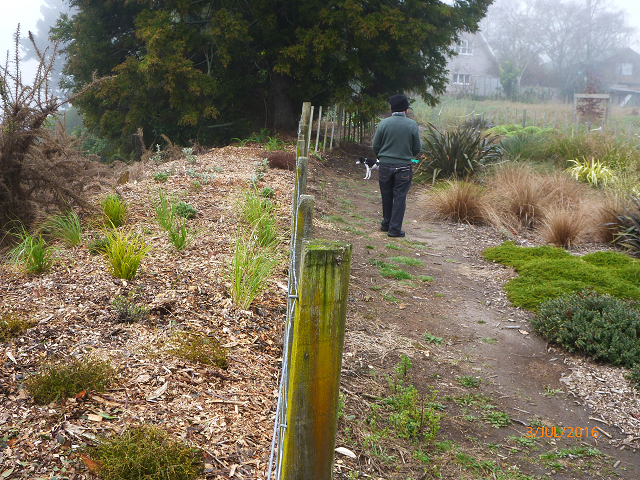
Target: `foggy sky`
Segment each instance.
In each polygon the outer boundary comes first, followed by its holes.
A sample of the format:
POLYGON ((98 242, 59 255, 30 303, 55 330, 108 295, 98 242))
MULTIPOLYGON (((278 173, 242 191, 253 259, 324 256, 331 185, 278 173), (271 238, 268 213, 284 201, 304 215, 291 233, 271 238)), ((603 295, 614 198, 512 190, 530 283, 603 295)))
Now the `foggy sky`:
MULTIPOLYGON (((22 36, 26 36, 29 29, 35 32, 36 22, 41 17, 40 6, 44 4, 43 0, 3 0, 3 10, 0 16, 0 58, 2 65, 4 65, 7 50, 11 51, 9 52, 12 57, 13 47, 12 37, 19 22, 21 25, 21 32, 22 36)), ((628 14, 628 24, 636 28, 636 40, 632 46, 635 50, 640 52, 640 0, 613 0, 613 4, 622 9, 626 10, 628 14)), ((445 3, 452 3, 449 0, 445 3)))

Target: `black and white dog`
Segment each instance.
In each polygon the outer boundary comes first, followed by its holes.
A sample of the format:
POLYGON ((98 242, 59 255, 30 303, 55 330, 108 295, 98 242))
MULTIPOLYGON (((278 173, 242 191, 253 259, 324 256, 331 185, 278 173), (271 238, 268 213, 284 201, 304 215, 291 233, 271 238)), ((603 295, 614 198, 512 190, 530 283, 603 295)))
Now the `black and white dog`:
POLYGON ((376 159, 370 159, 362 157, 359 157, 357 161, 356 160, 356 165, 363 164, 365 165, 366 169, 366 174, 364 178, 366 180, 370 179, 372 170, 374 170, 378 169, 379 165, 379 161, 376 159))

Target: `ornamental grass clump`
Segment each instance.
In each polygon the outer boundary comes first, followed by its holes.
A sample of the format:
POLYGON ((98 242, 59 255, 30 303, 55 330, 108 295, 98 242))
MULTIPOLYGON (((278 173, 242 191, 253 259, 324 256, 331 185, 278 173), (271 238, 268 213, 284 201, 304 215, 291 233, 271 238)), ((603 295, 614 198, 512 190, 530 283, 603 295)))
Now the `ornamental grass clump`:
POLYGON ((607 361, 615 365, 631 368, 640 364, 640 304, 635 300, 622 299, 586 290, 563 295, 541 304, 536 315, 531 322, 533 329, 551 342, 559 345, 571 352, 578 351, 587 354, 595 360, 607 361))
POLYGON ((181 442, 170 437, 168 433, 155 427, 144 426, 130 426, 120 435, 99 438, 98 446, 88 452, 90 457, 95 463, 100 479, 107 480, 193 480, 201 476, 205 470, 201 452, 181 442))
POLYGON ((150 250, 150 246, 146 244, 144 237, 130 229, 124 231, 113 229, 115 230, 105 231, 107 242, 102 253, 108 263, 109 271, 114 277, 129 280, 135 277, 142 260, 150 250))
POLYGON ((74 247, 78 245, 82 242, 82 226, 79 217, 73 210, 70 210, 65 213, 51 216, 44 222, 41 228, 47 233, 63 242, 67 247, 74 247))
POLYGON ((107 226, 117 228, 123 225, 126 221, 128 210, 128 204, 117 194, 110 194, 105 197, 101 203, 103 214, 107 222, 107 226))
POLYGON ((103 391, 111 382, 115 371, 107 362, 93 359, 81 359, 73 358, 57 363, 52 363, 44 365, 39 372, 28 376, 24 383, 27 390, 37 404, 43 405, 66 398, 73 397, 84 390, 103 391))
POLYGON ((23 230, 15 234, 19 242, 8 252, 7 257, 10 263, 15 265, 29 273, 42 273, 48 271, 52 266, 55 259, 55 249, 47 244, 41 235, 35 236, 23 229, 23 230))
POLYGON ((485 190, 480 186, 472 182, 460 181, 448 181, 438 184, 427 192, 427 198, 422 202, 425 210, 435 212, 436 217, 451 221, 477 224, 485 222, 488 218, 487 197, 485 190))

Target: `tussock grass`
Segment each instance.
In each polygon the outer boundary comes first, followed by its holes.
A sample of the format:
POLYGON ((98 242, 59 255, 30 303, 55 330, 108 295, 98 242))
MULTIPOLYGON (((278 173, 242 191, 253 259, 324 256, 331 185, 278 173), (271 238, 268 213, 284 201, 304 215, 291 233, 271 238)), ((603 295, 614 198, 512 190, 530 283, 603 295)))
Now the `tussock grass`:
POLYGON ((97 447, 90 454, 91 458, 99 465, 98 472, 102 480, 193 480, 203 474, 204 466, 201 453, 196 449, 171 438, 167 432, 151 426, 130 426, 121 435, 101 438, 97 447))
POLYGON ((55 259, 55 249, 47 244, 41 235, 35 236, 32 235, 24 229, 15 234, 18 240, 18 244, 7 253, 8 262, 22 269, 29 273, 42 273, 48 271, 52 266, 55 259))
POLYGON ((117 194, 110 194, 105 197, 101 203, 103 214, 107 221, 107 225, 117 228, 123 225, 126 221, 128 210, 128 204, 117 194))
POLYGON ((73 247, 79 245, 82 241, 82 226, 79 217, 73 210, 70 210, 65 213, 51 216, 41 226, 42 230, 63 242, 66 246, 73 247))
POLYGON ((428 192, 426 197, 420 202, 422 207, 427 211, 435 211, 435 217, 451 221, 471 223, 482 223, 486 221, 488 214, 486 200, 486 194, 483 188, 475 183, 463 181, 447 181, 437 185, 428 192))
POLYGON ((116 229, 104 232, 108 243, 104 246, 103 255, 108 263, 109 271, 114 277, 129 280, 134 278, 142 260, 151 248, 145 241, 143 237, 130 229, 123 231, 116 229))
POLYGON ((514 267, 520 276, 509 281, 504 287, 509 299, 514 305, 535 311, 542 302, 566 294, 591 289, 598 293, 611 295, 618 298, 640 299, 640 262, 623 253, 615 252, 597 252, 580 257, 572 255, 562 248, 547 246, 528 248, 516 246, 513 242, 506 242, 499 246, 486 249, 482 254, 486 259, 514 267))
POLYGON ((167 351, 171 354, 190 361, 208 365, 215 365, 223 369, 228 368, 228 363, 226 351, 215 338, 211 337, 196 332, 178 331, 173 333, 168 342, 167 347, 167 351))
POLYGON ((112 302, 112 306, 116 312, 118 321, 124 323, 132 323, 144 320, 149 315, 149 308, 143 305, 137 305, 134 300, 134 292, 132 291, 126 296, 120 295, 116 295, 112 302))
POLYGON ((576 243, 576 239, 583 233, 586 223, 586 213, 580 209, 576 209, 554 206, 547 209, 544 219, 541 226, 541 233, 546 242, 567 248, 576 243))
POLYGON ((80 359, 72 358, 59 363, 45 364, 38 373, 28 376, 25 381, 25 387, 37 404, 43 405, 66 398, 74 396, 84 390, 103 391, 113 378, 114 370, 107 362, 91 359, 80 359))

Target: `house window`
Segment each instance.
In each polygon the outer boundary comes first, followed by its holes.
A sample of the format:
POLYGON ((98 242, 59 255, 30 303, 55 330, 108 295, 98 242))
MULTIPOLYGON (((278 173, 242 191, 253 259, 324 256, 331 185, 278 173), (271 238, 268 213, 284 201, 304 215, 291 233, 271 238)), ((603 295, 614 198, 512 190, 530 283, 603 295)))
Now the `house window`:
POLYGON ((632 76, 633 74, 633 64, 631 63, 619 63, 618 65, 617 74, 623 76, 632 76))
POLYGON ((471 41, 465 40, 461 40, 459 44, 458 44, 454 47, 454 51, 459 54, 464 55, 473 55, 473 42, 471 41))
POLYGON ((469 85, 471 82, 471 75, 469 74, 462 74, 454 73, 453 76, 452 83, 458 85, 469 85))

